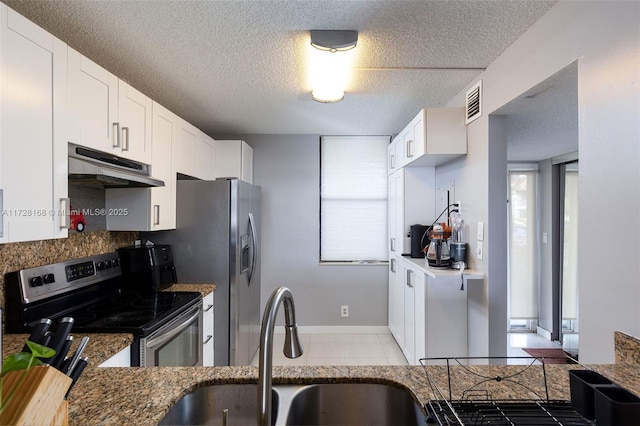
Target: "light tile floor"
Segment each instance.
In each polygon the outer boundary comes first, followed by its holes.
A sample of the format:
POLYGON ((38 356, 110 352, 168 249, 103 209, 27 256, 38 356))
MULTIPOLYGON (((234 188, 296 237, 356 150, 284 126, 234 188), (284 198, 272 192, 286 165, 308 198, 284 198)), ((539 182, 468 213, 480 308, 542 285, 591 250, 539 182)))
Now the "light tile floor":
MULTIPOLYGON (((408 365, 401 350, 390 333, 364 333, 360 334, 330 333, 299 333, 305 351, 301 357, 294 359, 287 359, 282 352, 284 341, 284 334, 274 334, 274 342, 273 365, 296 366, 331 365, 408 365)), ((508 333, 509 346, 507 356, 530 356, 521 349, 529 347, 538 348, 561 348, 560 343, 552 342, 534 333, 508 333)), ((258 365, 258 355, 256 354, 252 363, 254 367, 258 365)))
MULTIPOLYGON (((401 350, 390 333, 364 333, 360 334, 330 333, 299 333, 304 349, 303 355, 295 359, 287 359, 282 352, 284 341, 284 334, 274 334, 274 342, 273 365, 300 366, 327 365, 408 365, 401 350)), ((257 354, 251 365, 258 366, 257 354)))

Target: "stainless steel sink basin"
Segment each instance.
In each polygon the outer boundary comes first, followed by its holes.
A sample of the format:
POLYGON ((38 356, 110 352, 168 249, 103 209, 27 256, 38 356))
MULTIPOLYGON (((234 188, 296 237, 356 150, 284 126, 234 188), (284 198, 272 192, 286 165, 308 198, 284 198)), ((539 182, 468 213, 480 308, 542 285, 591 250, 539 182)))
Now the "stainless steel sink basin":
MULTIPOLYGON (((272 392, 272 424, 277 426, 304 425, 426 425, 425 415, 408 390, 382 384, 364 384, 345 383, 341 384, 282 385, 274 386, 272 392)), ((229 384, 227 385, 211 385, 197 389, 181 398, 160 422, 159 425, 223 425, 223 411, 228 409, 226 425, 258 425, 258 384, 229 384)))
MULTIPOLYGON (((182 397, 160 422, 161 425, 258 425, 258 384, 225 384, 223 385, 213 385, 195 389, 194 391, 182 397), (226 423, 224 410, 228 410, 226 414, 226 423)), ((272 394, 272 424, 276 424, 277 408, 279 400, 275 390, 272 394)))
POLYGON ((383 384, 316 384, 303 387, 293 395, 286 416, 286 425, 426 425, 425 417, 419 405, 415 402, 410 393, 406 390, 383 384))

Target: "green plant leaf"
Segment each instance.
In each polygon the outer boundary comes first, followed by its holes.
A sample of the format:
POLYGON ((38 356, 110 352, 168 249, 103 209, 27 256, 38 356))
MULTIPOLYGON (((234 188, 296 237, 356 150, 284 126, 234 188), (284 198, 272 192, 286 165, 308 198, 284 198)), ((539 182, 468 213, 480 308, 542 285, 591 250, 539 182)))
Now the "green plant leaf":
POLYGON ((56 351, 50 348, 36 343, 28 340, 27 339, 26 344, 29 348, 35 357, 42 358, 49 358, 55 355, 56 351))
POLYGON ((3 377, 10 372, 25 369, 32 365, 40 365, 43 363, 38 359, 32 360, 32 354, 25 352, 20 352, 22 353, 11 354, 3 361, 2 366, 2 375, 3 377))

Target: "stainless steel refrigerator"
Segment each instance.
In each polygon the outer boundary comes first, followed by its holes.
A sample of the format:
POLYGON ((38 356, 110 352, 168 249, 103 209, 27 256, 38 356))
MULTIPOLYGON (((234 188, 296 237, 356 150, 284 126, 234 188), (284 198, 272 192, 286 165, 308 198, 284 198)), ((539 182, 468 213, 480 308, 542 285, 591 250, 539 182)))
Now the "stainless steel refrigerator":
POLYGON ((236 179, 210 181, 190 180, 178 180, 176 191, 176 230, 142 233, 141 237, 158 243, 171 245, 179 283, 213 283, 217 285, 214 295, 214 365, 249 365, 258 348, 260 332, 260 256, 261 188, 236 179))

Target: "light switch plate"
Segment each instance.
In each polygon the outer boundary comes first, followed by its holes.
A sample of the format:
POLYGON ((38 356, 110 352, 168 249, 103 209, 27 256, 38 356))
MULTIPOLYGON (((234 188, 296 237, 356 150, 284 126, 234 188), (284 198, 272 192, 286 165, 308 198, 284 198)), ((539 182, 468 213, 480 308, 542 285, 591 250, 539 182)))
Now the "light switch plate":
POLYGON ((477 242, 476 251, 476 256, 478 260, 482 260, 483 258, 483 243, 481 242, 477 242))
POLYGON ((482 222, 477 222, 477 240, 479 241, 483 241, 484 239, 484 223, 482 222))

